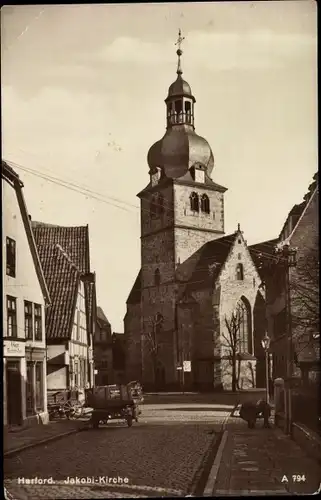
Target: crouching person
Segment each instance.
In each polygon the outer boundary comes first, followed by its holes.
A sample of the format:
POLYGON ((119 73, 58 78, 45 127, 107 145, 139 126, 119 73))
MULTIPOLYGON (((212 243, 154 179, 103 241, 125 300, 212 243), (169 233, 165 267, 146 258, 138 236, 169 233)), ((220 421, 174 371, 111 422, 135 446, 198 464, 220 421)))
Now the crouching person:
POLYGON ((255 428, 257 418, 263 418, 263 427, 269 428, 269 420, 271 413, 271 408, 265 400, 260 400, 255 403, 253 402, 246 402, 242 404, 240 411, 240 417, 248 423, 248 427, 252 429, 255 428))

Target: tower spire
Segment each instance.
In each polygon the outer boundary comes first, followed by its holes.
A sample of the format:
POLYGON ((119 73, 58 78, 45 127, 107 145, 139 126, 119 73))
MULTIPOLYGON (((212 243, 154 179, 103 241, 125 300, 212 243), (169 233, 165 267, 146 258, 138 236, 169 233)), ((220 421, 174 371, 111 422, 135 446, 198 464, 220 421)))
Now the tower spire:
POLYGON ((177 73, 179 75, 181 75, 183 72, 181 66, 181 57, 183 53, 183 52, 181 49, 181 45, 185 38, 181 36, 181 29, 179 29, 178 38, 176 43, 174 44, 178 46, 178 48, 176 52, 178 56, 177 73))

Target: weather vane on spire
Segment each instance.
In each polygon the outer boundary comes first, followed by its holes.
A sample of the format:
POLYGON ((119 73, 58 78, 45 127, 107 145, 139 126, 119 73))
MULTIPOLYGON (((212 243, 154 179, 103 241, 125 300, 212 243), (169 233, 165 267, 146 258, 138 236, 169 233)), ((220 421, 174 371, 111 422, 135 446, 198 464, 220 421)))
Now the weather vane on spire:
POLYGON ((178 46, 178 48, 176 52, 178 56, 178 60, 177 73, 178 75, 182 74, 181 63, 181 59, 180 59, 183 52, 181 49, 181 45, 185 38, 181 36, 181 29, 179 29, 179 32, 177 42, 174 44, 178 46))

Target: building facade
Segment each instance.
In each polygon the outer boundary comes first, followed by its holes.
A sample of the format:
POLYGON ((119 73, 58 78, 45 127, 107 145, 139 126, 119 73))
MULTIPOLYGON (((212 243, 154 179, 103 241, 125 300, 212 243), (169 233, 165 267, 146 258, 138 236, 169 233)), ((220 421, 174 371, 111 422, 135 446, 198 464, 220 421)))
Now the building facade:
POLYGON ((101 307, 97 307, 97 312, 96 327, 94 339, 94 351, 95 377, 95 385, 109 385, 114 383, 113 362, 112 337, 111 326, 101 307))
POLYGON ((304 380, 318 376, 320 369, 319 328, 319 243, 318 178, 316 174, 302 203, 294 206, 288 216, 278 237, 274 240, 251 246, 262 252, 265 269, 264 279, 266 287, 267 309, 268 333, 272 340, 271 345, 271 350, 273 357, 273 378, 286 378, 288 374, 289 348, 288 335, 292 338, 291 374, 295 376, 302 375, 304 380), (266 260, 276 259, 274 250, 276 247, 283 248, 288 244, 291 249, 295 249, 296 255, 296 265, 289 268, 287 282, 287 269, 280 262, 276 265, 268 266, 266 260))
POLYGON ((50 306, 50 298, 35 243, 28 213, 23 194, 23 184, 13 169, 2 161, 2 202, 3 224, 3 364, 4 374, 3 397, 3 406, 4 426, 31 424, 38 421, 47 422, 46 349, 45 314, 46 308, 50 306))
POLYGON ((69 390, 83 393, 85 388, 94 386, 93 338, 95 329, 96 317, 96 306, 95 275, 90 270, 88 226, 82 227, 62 227, 37 222, 33 222, 32 226, 38 251, 52 300, 52 304, 46 315, 47 353, 47 378, 48 392, 52 392, 69 390))
MULTIPOLYGON (((259 289, 260 279, 240 228, 232 235, 224 236, 224 194, 227 190, 211 178, 214 167, 214 157, 210 146, 206 140, 195 133, 196 101, 190 86, 182 77, 181 60, 182 51, 178 49, 177 79, 169 88, 166 100, 166 131, 164 136, 151 147, 148 153, 150 183, 138 194, 141 205, 141 268, 127 300, 127 310, 124 320, 126 344, 126 367, 128 379, 140 379, 145 386, 176 387, 181 384, 183 362, 191 368, 184 376, 184 386, 228 389, 231 385, 230 360, 222 341, 228 317, 242 303, 243 316, 244 346, 238 369, 242 386, 256 385, 254 323, 253 315, 254 307, 261 311, 259 316, 263 323, 264 296, 259 289)), ((257 339, 263 331, 256 325, 257 339)))

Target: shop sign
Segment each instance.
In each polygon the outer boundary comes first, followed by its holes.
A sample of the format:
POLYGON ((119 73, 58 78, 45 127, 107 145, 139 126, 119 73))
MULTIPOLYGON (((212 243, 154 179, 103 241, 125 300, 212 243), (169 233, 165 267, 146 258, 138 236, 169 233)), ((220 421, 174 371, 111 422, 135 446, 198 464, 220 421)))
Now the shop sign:
POLYGON ((183 368, 184 372, 191 372, 191 361, 184 361, 183 364, 183 368))
POLYGON ((25 344, 24 342, 4 340, 4 350, 3 355, 6 357, 25 357, 25 344))

